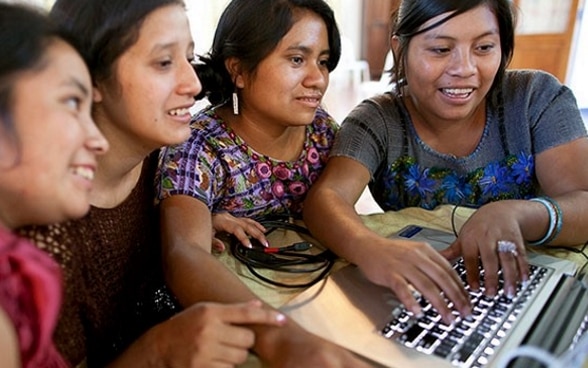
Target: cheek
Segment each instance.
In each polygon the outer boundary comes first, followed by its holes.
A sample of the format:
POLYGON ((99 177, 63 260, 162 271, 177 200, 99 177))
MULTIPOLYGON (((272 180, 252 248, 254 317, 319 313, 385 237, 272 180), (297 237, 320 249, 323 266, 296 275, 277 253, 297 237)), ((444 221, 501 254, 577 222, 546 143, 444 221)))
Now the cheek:
POLYGON ((493 80, 496 76, 498 72, 500 65, 500 58, 498 58, 490 62, 481 64, 481 70, 485 78, 493 80))

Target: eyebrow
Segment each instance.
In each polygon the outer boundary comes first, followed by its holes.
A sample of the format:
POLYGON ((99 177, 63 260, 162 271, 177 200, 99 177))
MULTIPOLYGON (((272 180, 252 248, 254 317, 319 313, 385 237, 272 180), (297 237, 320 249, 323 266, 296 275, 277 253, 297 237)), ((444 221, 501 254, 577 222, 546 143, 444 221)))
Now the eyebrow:
MULTIPOLYGON (((449 36, 441 35, 437 34, 425 34, 425 39, 431 40, 438 39, 444 39, 453 40, 456 38, 449 36)), ((495 29, 494 29, 483 33, 478 36, 475 37, 475 39, 479 39, 485 37, 495 35, 499 35, 499 31, 495 29)))
POLYGON ((79 79, 74 76, 71 76, 69 80, 64 83, 64 85, 71 86, 72 86, 78 89, 85 97, 89 96, 90 93, 88 89, 79 79))
MULTIPOLYGON (((172 42, 164 43, 160 43, 155 45, 150 52, 150 54, 154 54, 162 50, 173 49, 171 48, 175 47, 178 43, 174 41, 172 42)), ((195 44, 192 39, 189 45, 192 49, 194 48, 195 44)))
MULTIPOLYGON (((301 45, 296 45, 294 46, 289 47, 285 50, 290 51, 296 51, 296 50, 300 51, 305 54, 309 54, 313 52, 312 51, 309 47, 301 45)), ((326 49, 322 51, 321 50, 320 55, 330 55, 330 49, 326 49)))

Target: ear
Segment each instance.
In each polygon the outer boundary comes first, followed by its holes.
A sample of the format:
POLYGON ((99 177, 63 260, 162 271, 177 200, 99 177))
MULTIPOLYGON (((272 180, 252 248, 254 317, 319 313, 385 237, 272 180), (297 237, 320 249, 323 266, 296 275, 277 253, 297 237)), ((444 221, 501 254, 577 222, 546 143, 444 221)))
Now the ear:
POLYGON ((245 88, 244 78, 242 74, 241 62, 238 58, 234 57, 229 57, 225 62, 225 66, 227 70, 230 75, 233 82, 237 88, 245 88))
POLYGON ((391 37, 390 42, 391 49, 394 55, 397 55, 398 49, 400 45, 400 41, 398 37, 398 36, 395 35, 391 37))
POLYGON ((102 101, 103 99, 103 97, 100 88, 93 86, 93 93, 92 95, 93 103, 98 103, 102 101))

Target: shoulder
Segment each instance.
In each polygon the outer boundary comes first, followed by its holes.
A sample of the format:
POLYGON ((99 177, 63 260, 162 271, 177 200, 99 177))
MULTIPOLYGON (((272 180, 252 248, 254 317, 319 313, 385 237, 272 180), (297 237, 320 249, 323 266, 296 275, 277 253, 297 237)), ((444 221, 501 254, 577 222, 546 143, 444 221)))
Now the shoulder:
POLYGON ((559 94, 563 91, 568 89, 556 77, 546 72, 539 70, 532 70, 510 70, 506 72, 502 85, 502 91, 506 97, 509 96, 516 98, 517 96, 522 97, 533 98, 554 96, 559 94))
POLYGON ((503 95, 502 100, 507 110, 519 115, 523 111, 528 111, 533 116, 539 115, 548 108, 553 108, 559 106, 575 106, 575 98, 571 90, 552 75, 546 72, 538 70, 509 70, 506 73, 499 92, 503 95))
POLYGON ((316 113, 313 121, 311 125, 312 129, 316 132, 335 132, 339 129, 339 125, 331 115, 323 108, 319 107, 316 113))
POLYGON ((227 130, 223 121, 212 106, 209 106, 196 114, 192 119, 191 126, 192 130, 191 141, 199 137, 214 137, 225 134, 227 130))
POLYGON ((226 126, 220 117, 216 113, 213 107, 207 107, 199 112, 192 118, 191 125, 191 133, 188 139, 182 143, 164 148, 160 156, 162 160, 171 159, 175 161, 181 158, 190 157, 195 158, 205 151, 214 151, 216 147, 223 146, 219 142, 226 142, 231 140, 226 126))
POLYGON ((398 116, 399 106, 401 105, 400 98, 396 95, 390 92, 377 95, 364 100, 355 107, 348 116, 361 118, 367 116, 372 117, 382 117, 393 118, 398 116))
POLYGON ((387 130, 391 129, 395 130, 402 126, 403 113, 404 109, 400 98, 393 93, 388 92, 370 98, 363 101, 352 110, 345 119, 342 124, 342 129, 345 130, 347 125, 353 125, 374 131, 379 133, 383 133, 387 130))

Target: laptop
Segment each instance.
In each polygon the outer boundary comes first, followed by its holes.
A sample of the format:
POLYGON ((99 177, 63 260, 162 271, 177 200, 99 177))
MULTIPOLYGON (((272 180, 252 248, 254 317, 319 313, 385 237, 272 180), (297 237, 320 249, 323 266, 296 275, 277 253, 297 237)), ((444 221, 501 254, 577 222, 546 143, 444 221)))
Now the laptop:
MULTIPOLYGON (((445 325, 432 307, 422 297, 420 301, 425 315, 419 319, 410 314, 395 297, 391 290, 371 283, 355 265, 346 265, 319 283, 306 290, 280 309, 310 331, 355 353, 378 366, 403 368, 454 367, 545 367, 534 357, 516 357, 519 346, 532 346, 555 355, 560 355, 573 348, 583 336, 588 324, 588 293, 585 280, 581 280, 575 275, 578 267, 571 261, 535 253, 528 253, 531 277, 528 285, 520 286, 514 298, 510 299, 500 290, 496 298, 485 297, 482 292, 468 290, 474 306, 473 318, 461 319, 450 325, 445 325)), ((428 242, 437 249, 443 249, 454 241, 453 234, 410 224, 393 236, 428 242)), ((462 260, 453 261, 456 272, 465 273, 462 260)))

